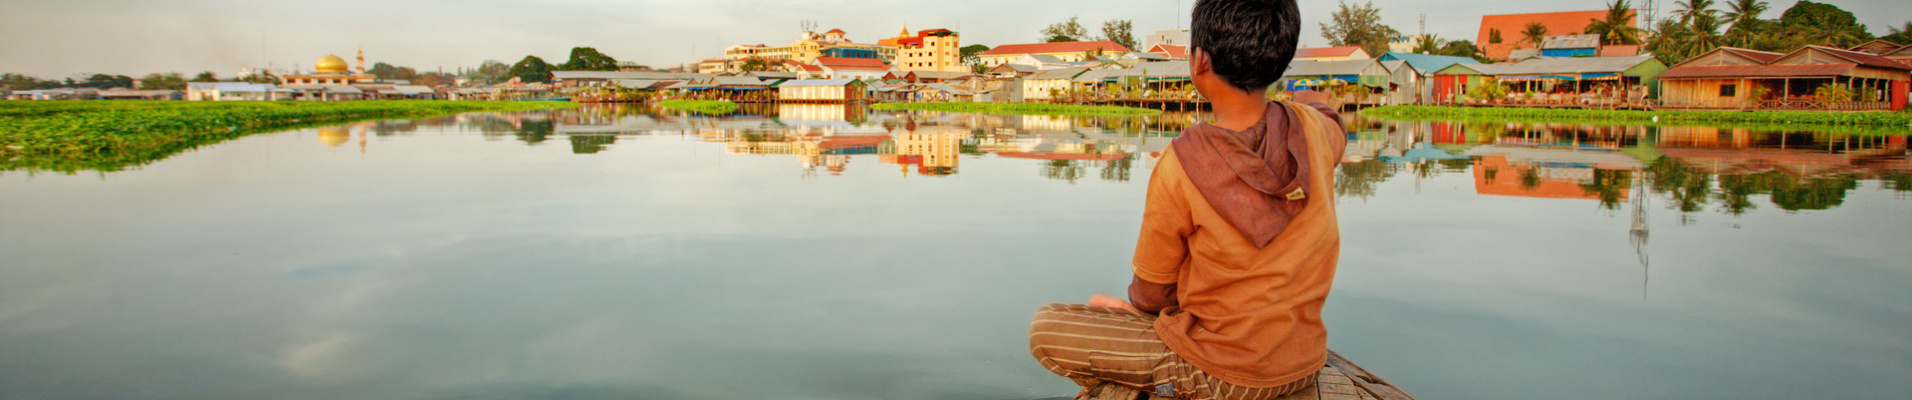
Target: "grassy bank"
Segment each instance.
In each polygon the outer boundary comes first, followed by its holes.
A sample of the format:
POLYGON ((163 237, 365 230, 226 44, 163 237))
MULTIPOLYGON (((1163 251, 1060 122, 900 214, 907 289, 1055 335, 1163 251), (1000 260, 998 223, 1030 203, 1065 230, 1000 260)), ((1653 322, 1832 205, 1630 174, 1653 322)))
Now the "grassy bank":
POLYGON ((1387 106, 1361 110, 1362 115, 1388 119, 1432 120, 1474 120, 1489 119, 1513 122, 1568 123, 1660 124, 1669 125, 1717 125, 1766 126, 1794 129, 1801 125, 1860 127, 1872 131, 1904 131, 1907 126, 1912 124, 1912 113, 1902 112, 1735 111, 1652 111, 1553 109, 1424 106, 1387 106))
POLYGON ((905 110, 971 113, 987 113, 1025 115, 1090 116, 1139 116, 1161 114, 1159 110, 1117 106, 1101 106, 1025 103, 985 103, 963 102, 937 102, 935 103, 881 103, 871 106, 877 110, 905 110))
POLYGON ((403 119, 436 117, 468 112, 520 111, 576 107, 570 102, 405 101, 302 102, 66 101, 0 101, 0 170, 48 170, 70 172, 81 170, 115 171, 148 163, 197 147, 252 134, 373 119, 403 119))
POLYGON ((682 110, 711 115, 725 115, 733 113, 739 109, 739 105, 733 102, 717 100, 666 100, 658 103, 658 106, 665 108, 682 110))

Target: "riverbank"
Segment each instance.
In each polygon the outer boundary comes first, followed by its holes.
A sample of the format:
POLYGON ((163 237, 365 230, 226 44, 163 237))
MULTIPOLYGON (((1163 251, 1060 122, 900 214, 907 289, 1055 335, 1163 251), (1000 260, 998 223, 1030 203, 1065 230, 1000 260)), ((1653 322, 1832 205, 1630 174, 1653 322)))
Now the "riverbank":
POLYGON ((967 113, 985 113, 1027 115, 1085 116, 1146 116, 1162 114, 1162 111, 1134 107, 1075 105, 1031 103, 986 103, 964 102, 935 102, 931 103, 882 103, 871 105, 872 110, 899 110, 932 111, 967 113))
POLYGON ((699 113, 709 115, 724 115, 734 113, 739 109, 739 105, 733 102, 718 100, 667 100, 656 103, 657 105, 664 108, 681 110, 699 113))
POLYGON ((1510 122, 1575 123, 1609 123, 1699 125, 1743 124, 1776 126, 1793 125, 1847 126, 1882 128, 1905 128, 1912 124, 1912 112, 1833 112, 1811 111, 1663 111, 1555 109, 1429 106, 1385 106, 1360 110, 1361 114, 1377 118, 1417 120, 1498 119, 1510 122))
POLYGON ((393 100, 341 102, 210 102, 0 101, 0 170, 45 170, 71 172, 82 170, 115 171, 142 165, 192 148, 253 134, 374 119, 409 119, 437 117, 469 112, 502 112, 540 110, 577 107, 576 103, 556 102, 458 101, 393 100))

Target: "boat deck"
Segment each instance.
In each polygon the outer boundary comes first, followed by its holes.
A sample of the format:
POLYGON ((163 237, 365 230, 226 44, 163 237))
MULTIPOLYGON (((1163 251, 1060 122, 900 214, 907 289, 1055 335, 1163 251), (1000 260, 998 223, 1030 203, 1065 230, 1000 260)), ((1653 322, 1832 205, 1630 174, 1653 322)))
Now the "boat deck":
MULTIPOLYGON (((1278 398, 1278 400, 1413 400, 1413 397, 1384 380, 1368 372, 1330 350, 1327 363, 1317 375, 1317 383, 1292 394, 1278 398)), ((1163 399, 1152 395, 1147 395, 1125 387, 1105 384, 1094 389, 1088 399, 1093 400, 1134 400, 1139 398, 1152 400, 1163 399)))

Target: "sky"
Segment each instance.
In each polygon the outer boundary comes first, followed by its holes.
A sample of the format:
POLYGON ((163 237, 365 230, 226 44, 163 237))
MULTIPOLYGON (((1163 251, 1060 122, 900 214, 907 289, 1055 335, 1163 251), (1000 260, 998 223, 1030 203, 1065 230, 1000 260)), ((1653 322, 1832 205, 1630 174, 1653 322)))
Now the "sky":
MULTIPOLYGON (((798 38, 801 20, 816 20, 820 30, 843 29, 858 43, 892 37, 906 25, 911 29, 945 28, 961 32, 963 44, 1003 45, 1037 41, 1040 28, 1076 15, 1094 33, 1107 19, 1131 19, 1138 42, 1155 30, 1185 28, 1194 0, 971 0, 949 1, 893 0, 417 0, 395 1, 345 0, 0 0, 0 72, 22 73, 47 79, 95 73, 137 76, 153 73, 210 71, 228 77, 247 67, 311 69, 312 62, 329 53, 349 59, 362 47, 368 61, 412 67, 422 72, 473 67, 488 59, 511 63, 532 54, 554 63, 565 60, 571 47, 591 46, 617 59, 661 67, 721 56, 722 47, 739 44, 788 44, 798 38)), ((1599 9, 1598 0, 1444 0, 1377 0, 1384 22, 1405 33, 1418 32, 1420 15, 1426 14, 1426 31, 1450 39, 1473 39, 1482 15, 1599 9)), ((1907 21, 1903 0, 1830 0, 1832 4, 1852 12, 1877 35, 1907 21)), ((1303 46, 1323 46, 1318 26, 1336 6, 1332 1, 1303 1, 1303 46)), ((1775 18, 1796 1, 1771 0, 1766 18, 1775 18)), ((1662 8, 1671 8, 1674 0, 1659 0, 1662 8)))

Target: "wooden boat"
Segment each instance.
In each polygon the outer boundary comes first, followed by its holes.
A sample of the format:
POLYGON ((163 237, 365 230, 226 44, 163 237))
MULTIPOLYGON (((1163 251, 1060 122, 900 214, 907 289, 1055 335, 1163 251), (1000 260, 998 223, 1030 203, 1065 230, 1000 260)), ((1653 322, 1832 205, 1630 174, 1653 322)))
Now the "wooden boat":
MULTIPOLYGON (((1329 350, 1327 365, 1317 374, 1317 383, 1298 392, 1278 398, 1280 400, 1413 400, 1413 397, 1379 377, 1374 375, 1335 353, 1329 350)), ((1089 390, 1087 398, 1093 400, 1131 400, 1144 399, 1155 400, 1161 398, 1118 385, 1105 384, 1089 390)))

